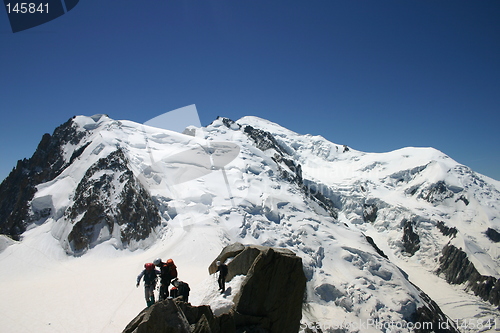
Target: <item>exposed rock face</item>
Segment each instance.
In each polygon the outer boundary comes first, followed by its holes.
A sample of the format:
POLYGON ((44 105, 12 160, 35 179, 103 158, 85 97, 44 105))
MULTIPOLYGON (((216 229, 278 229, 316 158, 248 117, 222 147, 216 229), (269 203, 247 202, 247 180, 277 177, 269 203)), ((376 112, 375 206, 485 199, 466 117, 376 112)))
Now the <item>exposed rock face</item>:
POLYGON ((417 233, 414 231, 413 224, 411 221, 403 220, 404 225, 403 244, 403 248, 405 252, 411 255, 414 255, 416 251, 420 250, 420 239, 417 233))
POLYGON ((429 203, 436 204, 445 200, 445 199, 452 198, 456 193, 460 193, 463 189, 446 184, 444 181, 438 181, 438 182, 429 186, 421 192, 421 197, 425 200, 429 202, 429 203))
POLYGON ((420 323, 420 325, 415 325, 414 333, 426 333, 430 331, 440 333, 459 333, 459 330, 455 326, 453 322, 448 320, 446 316, 441 310, 437 304, 426 294, 422 292, 420 296, 425 303, 425 306, 419 307, 413 315, 413 323, 420 323), (446 322, 446 325, 442 324, 446 322))
POLYGON ((455 237, 458 231, 455 227, 447 227, 442 221, 438 221, 436 226, 441 232, 444 236, 448 236, 452 238, 455 237))
POLYGON ((373 222, 375 221, 377 217, 378 207, 374 204, 364 204, 363 207, 363 217, 365 222, 373 222))
POLYGON ((245 126, 244 131, 249 137, 253 139, 256 144, 256 147, 263 151, 270 149, 274 149, 282 155, 285 154, 285 150, 277 141, 272 134, 263 130, 255 128, 251 126, 245 126))
POLYGON ((492 241, 496 243, 500 242, 500 233, 495 230, 496 229, 488 228, 486 232, 485 233, 488 238, 492 241))
POLYGON ((243 315, 243 322, 257 322, 257 326, 273 332, 298 332, 300 324, 306 279, 302 266, 301 259, 290 251, 268 248, 262 250, 255 259, 250 268, 239 292, 234 299, 236 314, 243 315))
POLYGON ((209 266, 209 272, 213 274, 216 270, 216 260, 224 261, 230 257, 234 257, 228 264, 228 275, 225 279, 230 280, 236 275, 247 275, 239 292, 234 299, 235 304, 234 315, 237 327, 247 326, 265 330, 271 332, 295 332, 299 330, 306 279, 302 266, 302 260, 289 250, 259 246, 245 246, 237 243, 226 247, 214 262, 209 266))
MULTIPOLYGON (((80 255, 93 246, 112 237, 121 242, 120 246, 127 247, 133 241, 145 240, 162 221, 155 202, 144 187, 136 178, 129 167, 129 162, 119 146, 115 151, 101 158, 90 166, 74 191, 71 205, 64 210, 64 220, 69 225, 61 235, 61 244, 68 254, 80 255)), ((92 134, 96 126, 81 127, 73 118, 57 128, 52 135, 45 134, 31 158, 18 161, 17 165, 10 174, 0 185, 0 233, 17 240, 30 224, 41 223, 49 217, 59 213, 55 212, 52 204, 33 205, 38 185, 52 181, 58 177, 82 156, 93 142, 92 134)), ((103 115, 97 115, 91 118, 96 122, 102 119, 103 115)))
POLYGON ((448 245, 443 248, 442 255, 440 259, 440 266, 437 272, 439 274, 443 274, 448 283, 457 284, 467 283, 467 288, 473 291, 478 296, 494 305, 500 305, 500 280, 498 280, 494 277, 481 275, 474 266, 468 259, 466 253, 452 245, 448 245))
POLYGON ((67 218, 76 221, 68 237, 71 252, 78 253, 90 247, 96 241, 98 236, 103 234, 112 235, 116 224, 121 227, 119 233, 122 243, 126 244, 132 240, 141 240, 147 238, 153 229, 160 224, 160 218, 158 210, 149 194, 135 178, 132 172, 127 166, 127 161, 122 151, 119 149, 105 157, 99 160, 88 170, 76 189, 74 204, 66 212, 67 218), (117 204, 113 204, 112 200, 119 200, 117 204))
POLYGON ((166 332, 173 333, 191 333, 191 328, 183 312, 179 307, 175 301, 168 299, 161 302, 156 303, 152 306, 145 309, 133 320, 128 324, 123 333, 162 333, 166 332))
MULTIPOLYGON (((323 195, 322 191, 318 190, 320 186, 310 181, 305 181, 302 174, 302 167, 289 152, 291 150, 285 144, 281 144, 271 133, 248 125, 244 127, 244 133, 248 135, 255 143, 256 147, 263 151, 273 148, 276 153, 272 158, 278 166, 281 178, 289 182, 297 184, 308 198, 314 201, 329 213, 333 218, 338 219, 338 214, 337 210, 331 199, 323 195)), ((230 120, 223 120, 223 122, 228 123, 233 122, 230 120)))
POLYGON ((376 245, 373 239, 369 236, 364 235, 366 236, 365 237, 368 242, 375 249, 378 254, 387 259, 388 259, 387 255, 376 245))
POLYGON ((225 314, 215 317, 209 306, 195 306, 177 299, 168 299, 157 303, 150 307, 146 308, 135 318, 128 324, 122 333, 163 333, 167 332, 172 333, 224 333, 243 332, 236 329, 234 318, 232 314, 225 314))
POLYGON ((8 235, 15 239, 19 239, 20 234, 24 232, 33 219, 29 215, 29 202, 33 197, 36 192, 37 185, 51 180, 58 176, 82 151, 75 151, 71 157, 69 163, 66 162, 63 155, 62 147, 66 144, 77 144, 85 136, 85 132, 79 132, 71 119, 55 129, 53 135, 45 134, 42 138, 33 156, 29 159, 19 160, 16 167, 12 170, 8 177, 0 184, 0 234, 8 235))
POLYGON ((232 258, 228 265, 228 281, 236 275, 246 275, 239 292, 234 298, 234 307, 227 313, 215 317, 209 306, 202 306, 194 307, 189 304, 176 300, 167 300, 157 303, 140 313, 125 329, 123 333, 157 332, 168 327, 175 327, 165 332, 231 333, 236 332, 256 332, 291 333, 299 331, 306 280, 302 265, 302 260, 289 250, 259 246, 246 246, 236 243, 226 247, 208 269, 211 274, 216 272, 216 261, 232 258), (185 326, 186 321, 190 326, 185 326))

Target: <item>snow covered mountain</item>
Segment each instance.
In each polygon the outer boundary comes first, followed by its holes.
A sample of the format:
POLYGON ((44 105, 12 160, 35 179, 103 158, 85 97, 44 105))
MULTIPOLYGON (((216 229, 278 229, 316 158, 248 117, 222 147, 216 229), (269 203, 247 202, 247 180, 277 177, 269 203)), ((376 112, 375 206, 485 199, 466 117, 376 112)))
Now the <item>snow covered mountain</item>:
POLYGON ((78 116, 57 128, 53 135, 45 135, 32 158, 21 161, 0 186, 0 233, 11 237, 0 236, 0 294, 5 301, 0 306, 0 323, 12 332, 95 331, 115 332, 124 328, 143 306, 142 293, 130 288, 143 263, 158 257, 172 257, 178 265, 180 277, 192 286, 193 303, 210 304, 216 311, 222 311, 231 300, 214 293, 215 283, 205 270, 225 245, 235 242, 289 248, 302 258, 308 283, 302 321, 304 328, 318 326, 324 331, 364 332, 409 331, 427 320, 435 320, 433 330, 457 327, 461 332, 495 331, 499 322, 500 288, 499 276, 500 182, 478 174, 433 148, 407 148, 381 154, 359 152, 346 146, 332 143, 319 136, 300 135, 268 121, 254 117, 245 117, 235 122, 221 117, 205 128, 189 127, 183 134, 126 121, 116 121, 104 115, 78 116), (436 315, 438 305, 447 317, 436 315), (26 315, 34 319, 26 322, 26 315))

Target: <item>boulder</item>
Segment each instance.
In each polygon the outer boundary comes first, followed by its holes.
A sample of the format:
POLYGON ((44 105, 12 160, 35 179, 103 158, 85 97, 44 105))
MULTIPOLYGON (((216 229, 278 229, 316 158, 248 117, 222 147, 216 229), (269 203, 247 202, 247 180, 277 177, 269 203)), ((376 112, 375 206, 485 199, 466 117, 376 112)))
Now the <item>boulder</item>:
POLYGON ((237 328, 247 327, 246 331, 258 331, 262 330, 272 332, 298 332, 302 311, 302 305, 306 283, 306 278, 303 271, 302 260, 290 250, 281 248, 273 248, 255 245, 243 245, 239 243, 234 243, 224 248, 221 253, 212 263, 209 267, 209 273, 216 273, 216 261, 227 262, 228 270, 226 281, 230 281, 235 275, 246 275, 240 290, 234 298, 234 320, 237 328))
MULTIPOLYGON (((235 321, 237 327, 246 326, 256 326, 273 333, 286 333, 299 331, 306 281, 301 258, 296 256, 293 252, 284 249, 257 247, 249 247, 248 253, 253 253, 257 249, 261 250, 250 267, 242 284, 240 291, 234 298, 235 308, 235 321)), ((233 260, 236 261, 238 257, 233 260)))
POLYGON ((184 302, 181 300, 176 299, 175 301, 184 314, 187 320, 195 332, 220 332, 219 318, 215 317, 209 305, 193 306, 189 303, 184 302))
MULTIPOLYGON (((240 243, 233 243, 233 244, 226 246, 221 252, 218 256, 210 265, 208 269, 209 270, 209 274, 214 274, 217 270, 216 262, 218 261, 225 262, 229 258, 235 257, 245 249, 245 246, 240 243)), ((225 278, 228 282, 230 279, 225 278)))
POLYGON ((123 333, 163 333, 167 332, 172 333, 190 333, 191 331, 190 325, 183 312, 179 307, 175 301, 168 299, 163 301, 155 303, 154 305, 145 309, 135 318, 128 324, 123 333))

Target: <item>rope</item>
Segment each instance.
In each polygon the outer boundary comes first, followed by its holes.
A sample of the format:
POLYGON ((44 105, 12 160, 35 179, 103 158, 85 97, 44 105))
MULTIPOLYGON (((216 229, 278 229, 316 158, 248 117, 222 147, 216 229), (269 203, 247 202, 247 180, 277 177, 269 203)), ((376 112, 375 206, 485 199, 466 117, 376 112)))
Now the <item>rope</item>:
POLYGON ((118 311, 128 299, 132 294, 134 291, 134 289, 131 289, 130 291, 125 297, 121 303, 117 306, 115 310, 110 317, 110 319, 108 323, 104 326, 100 332, 104 332, 105 329, 111 325, 113 319, 118 311))

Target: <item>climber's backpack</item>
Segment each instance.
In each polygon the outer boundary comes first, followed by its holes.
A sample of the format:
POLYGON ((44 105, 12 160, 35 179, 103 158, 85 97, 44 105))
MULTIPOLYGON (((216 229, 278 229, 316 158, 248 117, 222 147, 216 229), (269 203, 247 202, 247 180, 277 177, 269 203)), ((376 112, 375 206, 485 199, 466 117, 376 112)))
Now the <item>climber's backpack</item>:
POLYGON ((168 271, 172 279, 177 277, 178 274, 177 271, 176 267, 172 259, 168 259, 166 263, 166 264, 168 267, 168 271))

